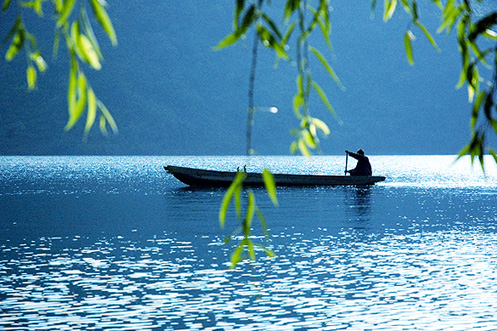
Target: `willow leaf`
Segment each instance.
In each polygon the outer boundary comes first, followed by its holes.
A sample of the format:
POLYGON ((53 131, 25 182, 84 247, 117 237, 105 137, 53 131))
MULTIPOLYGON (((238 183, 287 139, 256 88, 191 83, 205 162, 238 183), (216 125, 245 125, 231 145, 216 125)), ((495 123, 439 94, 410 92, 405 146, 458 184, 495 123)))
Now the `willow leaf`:
POLYGON ((474 130, 476 123, 478 119, 479 113, 482 103, 486 96, 486 93, 482 90, 477 96, 474 101, 472 109, 471 122, 471 130, 474 130))
POLYGON ((441 50, 438 46, 434 39, 430 33, 423 24, 416 20, 415 22, 414 20, 414 24, 420 28, 424 34, 431 44, 436 50, 440 52, 441 50))
POLYGON ((247 238, 250 234, 251 227, 253 218, 255 211, 256 206, 255 201, 255 196, 253 192, 249 190, 248 195, 247 210, 246 212, 244 224, 244 234, 247 238))
POLYGON ((245 0, 237 0, 236 3, 235 13, 234 24, 234 28, 235 30, 239 28, 239 18, 244 9, 245 5, 245 0))
POLYGON ((263 45, 272 49, 277 53, 278 58, 283 58, 287 60, 290 58, 286 52, 284 45, 279 42, 276 37, 274 37, 268 29, 261 25, 257 25, 257 32, 263 45))
POLYGON ((39 71, 43 73, 44 72, 45 72, 47 68, 47 64, 44 59, 41 55, 39 51, 34 52, 29 54, 29 58, 35 63, 39 71))
POLYGON ((70 52, 71 63, 69 79, 68 88, 68 105, 69 115, 73 112, 77 97, 77 74, 78 70, 76 58, 76 57, 73 50, 72 52, 70 52))
POLYGON ((232 269, 236 267, 237 264, 243 260, 242 258, 243 248, 244 250, 243 241, 235 250, 232 254, 231 257, 231 264, 230 268, 232 269))
POLYGON ((61 27, 68 22, 67 21, 67 20, 71 14, 74 8, 75 4, 77 0, 65 0, 63 3, 57 23, 57 27, 61 27))
POLYGON ((377 0, 372 0, 371 3, 370 14, 370 18, 372 19, 374 18, 374 14, 376 9, 376 4, 377 0))
POLYGON ((308 148, 307 147, 303 139, 298 139, 297 143, 299 151, 300 151, 302 155, 307 157, 310 158, 310 154, 311 155, 308 148))
POLYGON ((397 4, 397 0, 393 0, 389 1, 390 0, 385 0, 384 16, 383 18, 385 22, 389 20, 393 15, 396 9, 397 4))
POLYGON ((301 134, 303 138, 303 140, 307 146, 313 149, 317 149, 318 147, 318 140, 316 134, 315 136, 315 132, 311 133, 311 131, 306 129, 307 130, 303 130, 301 134))
POLYGON ((250 26, 256 18, 255 7, 253 4, 247 11, 242 21, 242 24, 236 28, 234 32, 230 34, 222 40, 219 44, 214 47, 215 50, 219 50, 228 46, 235 44, 246 32, 250 26))
POLYGON ((237 172, 235 178, 227 190, 223 198, 219 212, 219 217, 220 225, 223 229, 225 223, 227 211, 232 198, 236 191, 238 186, 241 186, 242 183, 245 175, 241 172, 237 172))
POLYGON ((104 104, 99 99, 97 102, 97 105, 101 113, 109 124, 109 125, 114 133, 115 134, 119 133, 118 132, 118 128, 116 123, 111 114, 104 104))
POLYGON ((111 21, 105 9, 102 5, 99 0, 90 0, 94 14, 100 24, 104 30, 111 41, 112 45, 115 46, 117 45, 117 37, 111 21))
POLYGON ((263 214, 259 208, 256 208, 256 212, 261 224, 263 231, 267 240, 268 238, 269 240, 270 236, 267 224, 265 218, 263 214))
POLYGON ((79 92, 79 98, 76 102, 74 106, 71 110, 68 122, 63 130, 68 131, 77 123, 81 116, 84 110, 87 103, 87 84, 86 77, 81 72, 78 77, 77 88, 79 92))
POLYGON ((253 241, 249 239, 247 239, 247 245, 248 249, 249 257, 251 261, 255 261, 256 259, 255 251, 253 241))
POLYGON ((100 62, 99 57, 93 46, 93 45, 90 41, 85 35, 81 34, 78 39, 78 43, 79 47, 78 47, 82 55, 84 60, 93 68, 96 70, 100 70, 102 67, 100 62))
POLYGON ((11 61, 18 53, 24 44, 25 38, 25 34, 23 29, 19 28, 15 34, 9 47, 6 53, 5 58, 6 61, 11 61))
POLYGON ((55 9, 57 13, 60 13, 62 11, 63 7, 63 0, 55 0, 54 3, 55 9))
POLYGON ((219 44, 214 47, 215 50, 219 50, 228 46, 232 45, 238 41, 238 40, 242 35, 236 31, 234 32, 223 39, 219 44))
POLYGON ((234 192, 235 206, 236 214, 238 219, 241 219, 242 215, 241 201, 241 197, 242 185, 237 185, 235 188, 234 192))
POLYGON ((258 247, 259 247, 264 250, 267 256, 273 258, 277 255, 273 252, 273 251, 266 247, 262 245, 258 244, 255 245, 258 247))
POLYGON ((295 11, 296 10, 300 7, 300 0, 287 0, 284 11, 284 17, 287 21, 290 18, 295 11))
POLYGON ((92 88, 88 88, 88 102, 87 119, 84 131, 85 136, 86 134, 87 136, 92 127, 96 118, 97 112, 97 99, 94 92, 92 88))
POLYGON ((83 26, 84 31, 85 33, 92 45, 99 58, 99 59, 103 59, 103 56, 100 50, 100 47, 92 27, 86 10, 83 8, 81 11, 81 16, 80 20, 83 26))
POLYGON ((407 58, 410 65, 413 65, 414 63, 412 47, 411 40, 410 31, 406 31, 404 35, 404 45, 406 53, 407 58))
POLYGON ((11 1, 12 0, 4 0, 2 8, 3 11, 5 11, 9 8, 11 1))
POLYGON ((328 110, 333 116, 337 117, 337 115, 328 98, 326 94, 322 89, 317 83, 313 81, 312 84, 312 85, 314 88, 318 93, 321 99, 327 108, 328 110))
POLYGON ((470 34, 468 35, 468 39, 473 40, 475 40, 477 37, 488 29, 492 28, 493 26, 497 24, 497 12, 494 12, 481 19, 472 26, 470 34))
POLYGON ((101 114, 99 117, 99 126, 101 133, 105 136, 109 135, 108 134, 107 127, 106 129, 107 124, 106 117, 101 114))
POLYGON ((263 178, 266 190, 267 191, 270 198, 275 206, 279 206, 278 201, 276 194, 276 185, 273 176, 269 170, 265 168, 263 172, 263 178))
POLYGON ((32 65, 28 65, 26 72, 27 76, 28 89, 31 90, 33 90, 34 89, 36 85, 37 75, 36 69, 32 65))
POLYGON ((326 123, 323 121, 317 118, 312 118, 311 121, 312 124, 320 130, 322 131, 324 135, 328 135, 330 134, 330 130, 326 123))
POLYGON ((262 14, 262 17, 271 28, 271 29, 276 36, 277 36, 280 41, 283 37, 281 33, 274 22, 272 21, 270 17, 265 14, 262 14))
POLYGON ((329 74, 338 86, 343 90, 345 90, 344 86, 341 82, 339 78, 336 74, 323 55, 316 48, 312 47, 310 47, 310 51, 314 54, 325 68, 329 74))
POLYGON ((297 141, 293 141, 290 146, 290 153, 293 154, 297 151, 298 147, 298 143, 297 141))
POLYGON ((482 33, 482 37, 483 36, 489 39, 496 40, 497 40, 497 32, 496 32, 492 30, 488 29, 486 30, 482 33))

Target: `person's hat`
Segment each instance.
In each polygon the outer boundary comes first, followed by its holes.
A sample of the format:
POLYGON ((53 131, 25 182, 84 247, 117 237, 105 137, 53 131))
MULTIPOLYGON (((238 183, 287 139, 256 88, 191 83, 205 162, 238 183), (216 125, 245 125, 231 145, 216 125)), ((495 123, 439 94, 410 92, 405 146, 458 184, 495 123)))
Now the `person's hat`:
POLYGON ((357 152, 357 154, 364 155, 365 154, 363 150, 361 149, 360 148, 357 152))

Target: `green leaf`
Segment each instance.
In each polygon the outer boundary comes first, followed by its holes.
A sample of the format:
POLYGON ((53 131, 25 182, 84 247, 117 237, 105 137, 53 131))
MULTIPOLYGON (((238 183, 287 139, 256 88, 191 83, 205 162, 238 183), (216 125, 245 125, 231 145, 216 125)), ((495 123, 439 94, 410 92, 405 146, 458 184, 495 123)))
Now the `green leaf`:
POLYGON ((301 134, 304 142, 305 142, 305 145, 313 149, 317 149, 318 147, 318 140, 315 134, 311 133, 310 130, 309 130, 305 129, 307 130, 302 130, 301 134))
POLYGON ((68 88, 68 106, 69 114, 73 113, 76 102, 77 96, 77 76, 78 68, 76 58, 73 50, 71 53, 71 63, 69 79, 68 88))
POLYGON ((283 38, 281 33, 274 22, 272 21, 270 17, 263 13, 262 16, 262 17, 271 28, 271 29, 273 32, 277 37, 280 41, 283 38))
POLYGON ((60 13, 57 23, 57 27, 59 28, 61 27, 68 22, 67 20, 71 14, 74 8, 75 4, 77 0, 65 0, 63 3, 60 13))
POLYGON ((35 52, 30 54, 29 57, 37 66, 38 70, 43 73, 44 72, 46 71, 47 67, 47 65, 45 61, 38 50, 35 52))
POLYGON ((231 264, 230 268, 232 269, 236 267, 237 264, 243 260, 242 255, 244 247, 242 243, 244 242, 242 242, 235 250, 232 254, 231 257, 231 264))
POLYGON ((395 11, 397 4, 397 0, 393 0, 389 1, 390 0, 385 0, 384 16, 383 19, 386 23, 390 19, 395 11))
POLYGON ((5 11, 9 8, 11 1, 12 0, 4 0, 2 8, 3 11, 5 11))
POLYGON ((327 108, 330 113, 335 117, 338 117, 328 98, 326 94, 322 89, 317 83, 313 81, 312 84, 312 85, 314 88, 318 93, 321 99, 327 108))
POLYGON ((250 235, 250 231, 255 210, 256 205, 255 204, 255 197, 254 193, 250 190, 248 193, 248 196, 247 209, 243 226, 244 226, 244 234, 246 238, 250 235))
POLYGON ((21 2, 22 7, 27 8, 32 8, 39 17, 43 17, 42 5, 42 1, 44 0, 35 0, 33 1, 25 1, 21 2))
POLYGON ((33 90, 35 88, 36 84, 37 74, 36 70, 33 65, 28 65, 27 70, 27 78, 28 88, 29 90, 33 90))
POLYGON ((219 50, 226 47, 236 43, 241 36, 236 30, 235 32, 234 32, 223 39, 219 44, 214 47, 215 50, 219 50))
POLYGON ((270 31, 261 25, 257 25, 257 32, 263 45, 266 47, 272 48, 277 54, 279 58, 289 59, 289 57, 286 52, 284 47, 285 46, 280 43, 277 40, 271 33, 270 31))
POLYGON ((54 38, 54 42, 52 52, 52 56, 54 60, 57 58, 60 41, 61 30, 60 29, 56 29, 56 30, 54 38))
POLYGON ((412 65, 414 64, 412 47, 411 40, 410 30, 409 30, 405 32, 404 37, 404 45, 409 64, 412 65))
POLYGON ((111 41, 112 45, 116 46, 118 42, 116 34, 111 21, 104 7, 99 0, 90 0, 94 14, 100 24, 104 30, 111 41))
POLYGON ((236 214, 238 219, 241 219, 242 216, 241 211, 242 213, 241 202, 241 197, 242 185, 237 185, 234 190, 235 206, 236 214))
POLYGON ((74 106, 70 111, 68 123, 66 125, 64 129, 65 131, 69 131, 77 122, 80 118, 84 110, 87 103, 87 82, 86 78, 84 74, 80 73, 78 77, 77 85, 77 89, 79 94, 79 98, 76 102, 74 106))
POLYGON ((276 254, 271 250, 267 248, 267 247, 260 244, 254 244, 255 246, 260 248, 265 251, 265 252, 267 256, 272 258, 276 256, 276 254))
POLYGON ((322 54, 316 48, 312 47, 310 47, 310 51, 314 54, 325 68, 329 74, 338 86, 343 90, 345 90, 345 88, 336 74, 332 68, 322 54))
POLYGON ((97 100, 94 92, 92 88, 88 88, 88 104, 87 119, 84 131, 85 135, 89 135, 88 134, 93 125, 96 118, 97 112, 97 100))
MULTIPOLYGON (((104 118, 109 124, 114 134, 117 134, 118 132, 118 128, 116 123, 111 114, 104 104, 99 100, 97 101, 97 105, 101 113, 104 118)), ((104 132, 105 130, 101 131, 104 132)))
POLYGON ((267 239, 271 238, 268 230, 267 224, 265 220, 264 216, 262 212, 259 208, 256 208, 256 212, 260 221, 262 227, 266 238, 267 239))
POLYGON ((279 206, 278 201, 276 194, 276 185, 273 176, 269 170, 265 168, 263 172, 263 178, 266 190, 267 191, 270 198, 275 206, 279 206))
POLYGON ((87 12, 84 8, 82 8, 80 18, 85 33, 92 45, 94 50, 97 54, 99 59, 103 59, 103 56, 100 50, 99 44, 97 40, 91 25, 87 12))
POLYGON ((372 19, 374 18, 374 14, 376 9, 376 4, 377 0, 372 0, 371 3, 370 14, 370 18, 372 19))
POLYGON ((471 129, 474 130, 476 123, 478 119, 479 111, 481 107, 481 105, 483 101, 486 96, 486 92, 482 91, 477 96, 473 104, 472 110, 471 123, 471 129))
POLYGON ((81 34, 78 39, 78 43, 79 47, 78 47, 82 55, 84 60, 93 68, 96 70, 100 70, 102 66, 101 65, 99 59, 99 57, 97 53, 93 47, 93 45, 90 41, 85 35, 81 34))
POLYGON ((231 184, 228 188, 223 198, 219 212, 219 219, 221 228, 223 228, 225 223, 227 210, 235 192, 236 191, 238 186, 241 186, 245 176, 246 175, 242 172, 237 172, 236 176, 231 184))
POLYGON ((482 33, 483 36, 489 39, 496 40, 497 40, 497 32, 496 32, 492 30, 488 29, 482 33))
POLYGON ((109 135, 108 134, 107 129, 106 127, 107 123, 105 116, 101 114, 99 117, 99 126, 101 133, 105 136, 109 135))
POLYGON ((308 148, 307 148, 306 144, 303 139, 298 139, 297 141, 297 145, 299 150, 302 155, 307 157, 310 158, 310 154, 311 155, 308 148))
POLYGON ((244 9, 245 5, 245 0, 237 0, 236 3, 235 13, 234 24, 234 28, 235 30, 239 28, 239 18, 244 9))
POLYGON ((254 244, 253 244, 252 240, 251 240, 247 238, 247 242, 246 243, 248 247, 249 257, 252 261, 255 261, 256 259, 256 257, 254 248, 254 244))
POLYGON ((5 58, 6 61, 11 61, 18 53, 22 47, 24 43, 25 39, 25 34, 23 29, 18 29, 14 36, 10 45, 6 53, 5 58))
POLYGON ((291 17, 294 12, 300 7, 300 0, 287 0, 284 11, 284 18, 287 20, 291 17))
POLYGON ((415 22, 414 20, 414 24, 420 28, 426 37, 434 48, 439 52, 441 52, 441 49, 440 49, 432 36, 426 28, 426 27, 416 20, 415 22))
POLYGON ((63 7, 63 0, 55 0, 55 9, 57 13, 60 13, 62 11, 63 7))
POLYGON ((468 39, 471 40, 475 40, 476 38, 487 30, 492 28, 493 26, 497 24, 497 12, 492 12, 492 13, 479 20, 476 24, 472 25, 470 34, 468 35, 468 39))
POLYGON ((328 135, 330 134, 330 130, 326 123, 321 120, 317 118, 312 118, 311 121, 312 125, 313 125, 322 131, 324 135, 328 135))

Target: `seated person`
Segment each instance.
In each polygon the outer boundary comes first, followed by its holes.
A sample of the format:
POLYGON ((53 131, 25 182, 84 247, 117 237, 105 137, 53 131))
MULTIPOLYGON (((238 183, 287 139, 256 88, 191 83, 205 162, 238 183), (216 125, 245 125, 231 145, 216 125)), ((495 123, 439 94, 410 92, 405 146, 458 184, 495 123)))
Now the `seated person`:
POLYGON ((358 153, 351 152, 347 150, 345 152, 352 157, 358 160, 357 164, 355 168, 351 170, 347 170, 346 172, 350 173, 351 176, 371 176, 372 174, 372 168, 370 163, 368 157, 366 157, 364 152, 361 148, 356 152, 358 153))

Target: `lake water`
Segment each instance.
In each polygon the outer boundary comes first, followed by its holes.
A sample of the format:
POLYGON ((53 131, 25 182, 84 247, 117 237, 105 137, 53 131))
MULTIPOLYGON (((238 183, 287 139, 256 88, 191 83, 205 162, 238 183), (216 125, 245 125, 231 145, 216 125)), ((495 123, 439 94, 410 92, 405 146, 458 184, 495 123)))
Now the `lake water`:
MULTIPOLYGON (((497 171, 492 159, 486 159, 486 176, 466 158, 454 163, 455 156, 370 156, 375 174, 387 176, 387 181, 368 188, 343 187, 278 188, 279 208, 274 208, 263 189, 253 189, 270 229, 271 241, 266 243, 262 229, 254 223, 253 239, 272 248, 277 256, 271 259, 258 251, 256 263, 245 261, 233 270, 229 269, 230 256, 239 238, 226 245, 222 240, 238 226, 234 211, 229 213, 225 230, 219 228, 218 211, 224 193, 222 189, 190 189, 165 172, 162 167, 167 164, 196 166, 215 169, 233 170, 246 164, 246 157, 0 157, 0 329, 13 330, 362 330, 494 330, 497 323, 497 171)), ((265 166, 274 172, 343 174, 345 156, 316 156, 311 163, 300 157, 255 157, 249 160, 248 170, 260 170, 265 166)))

